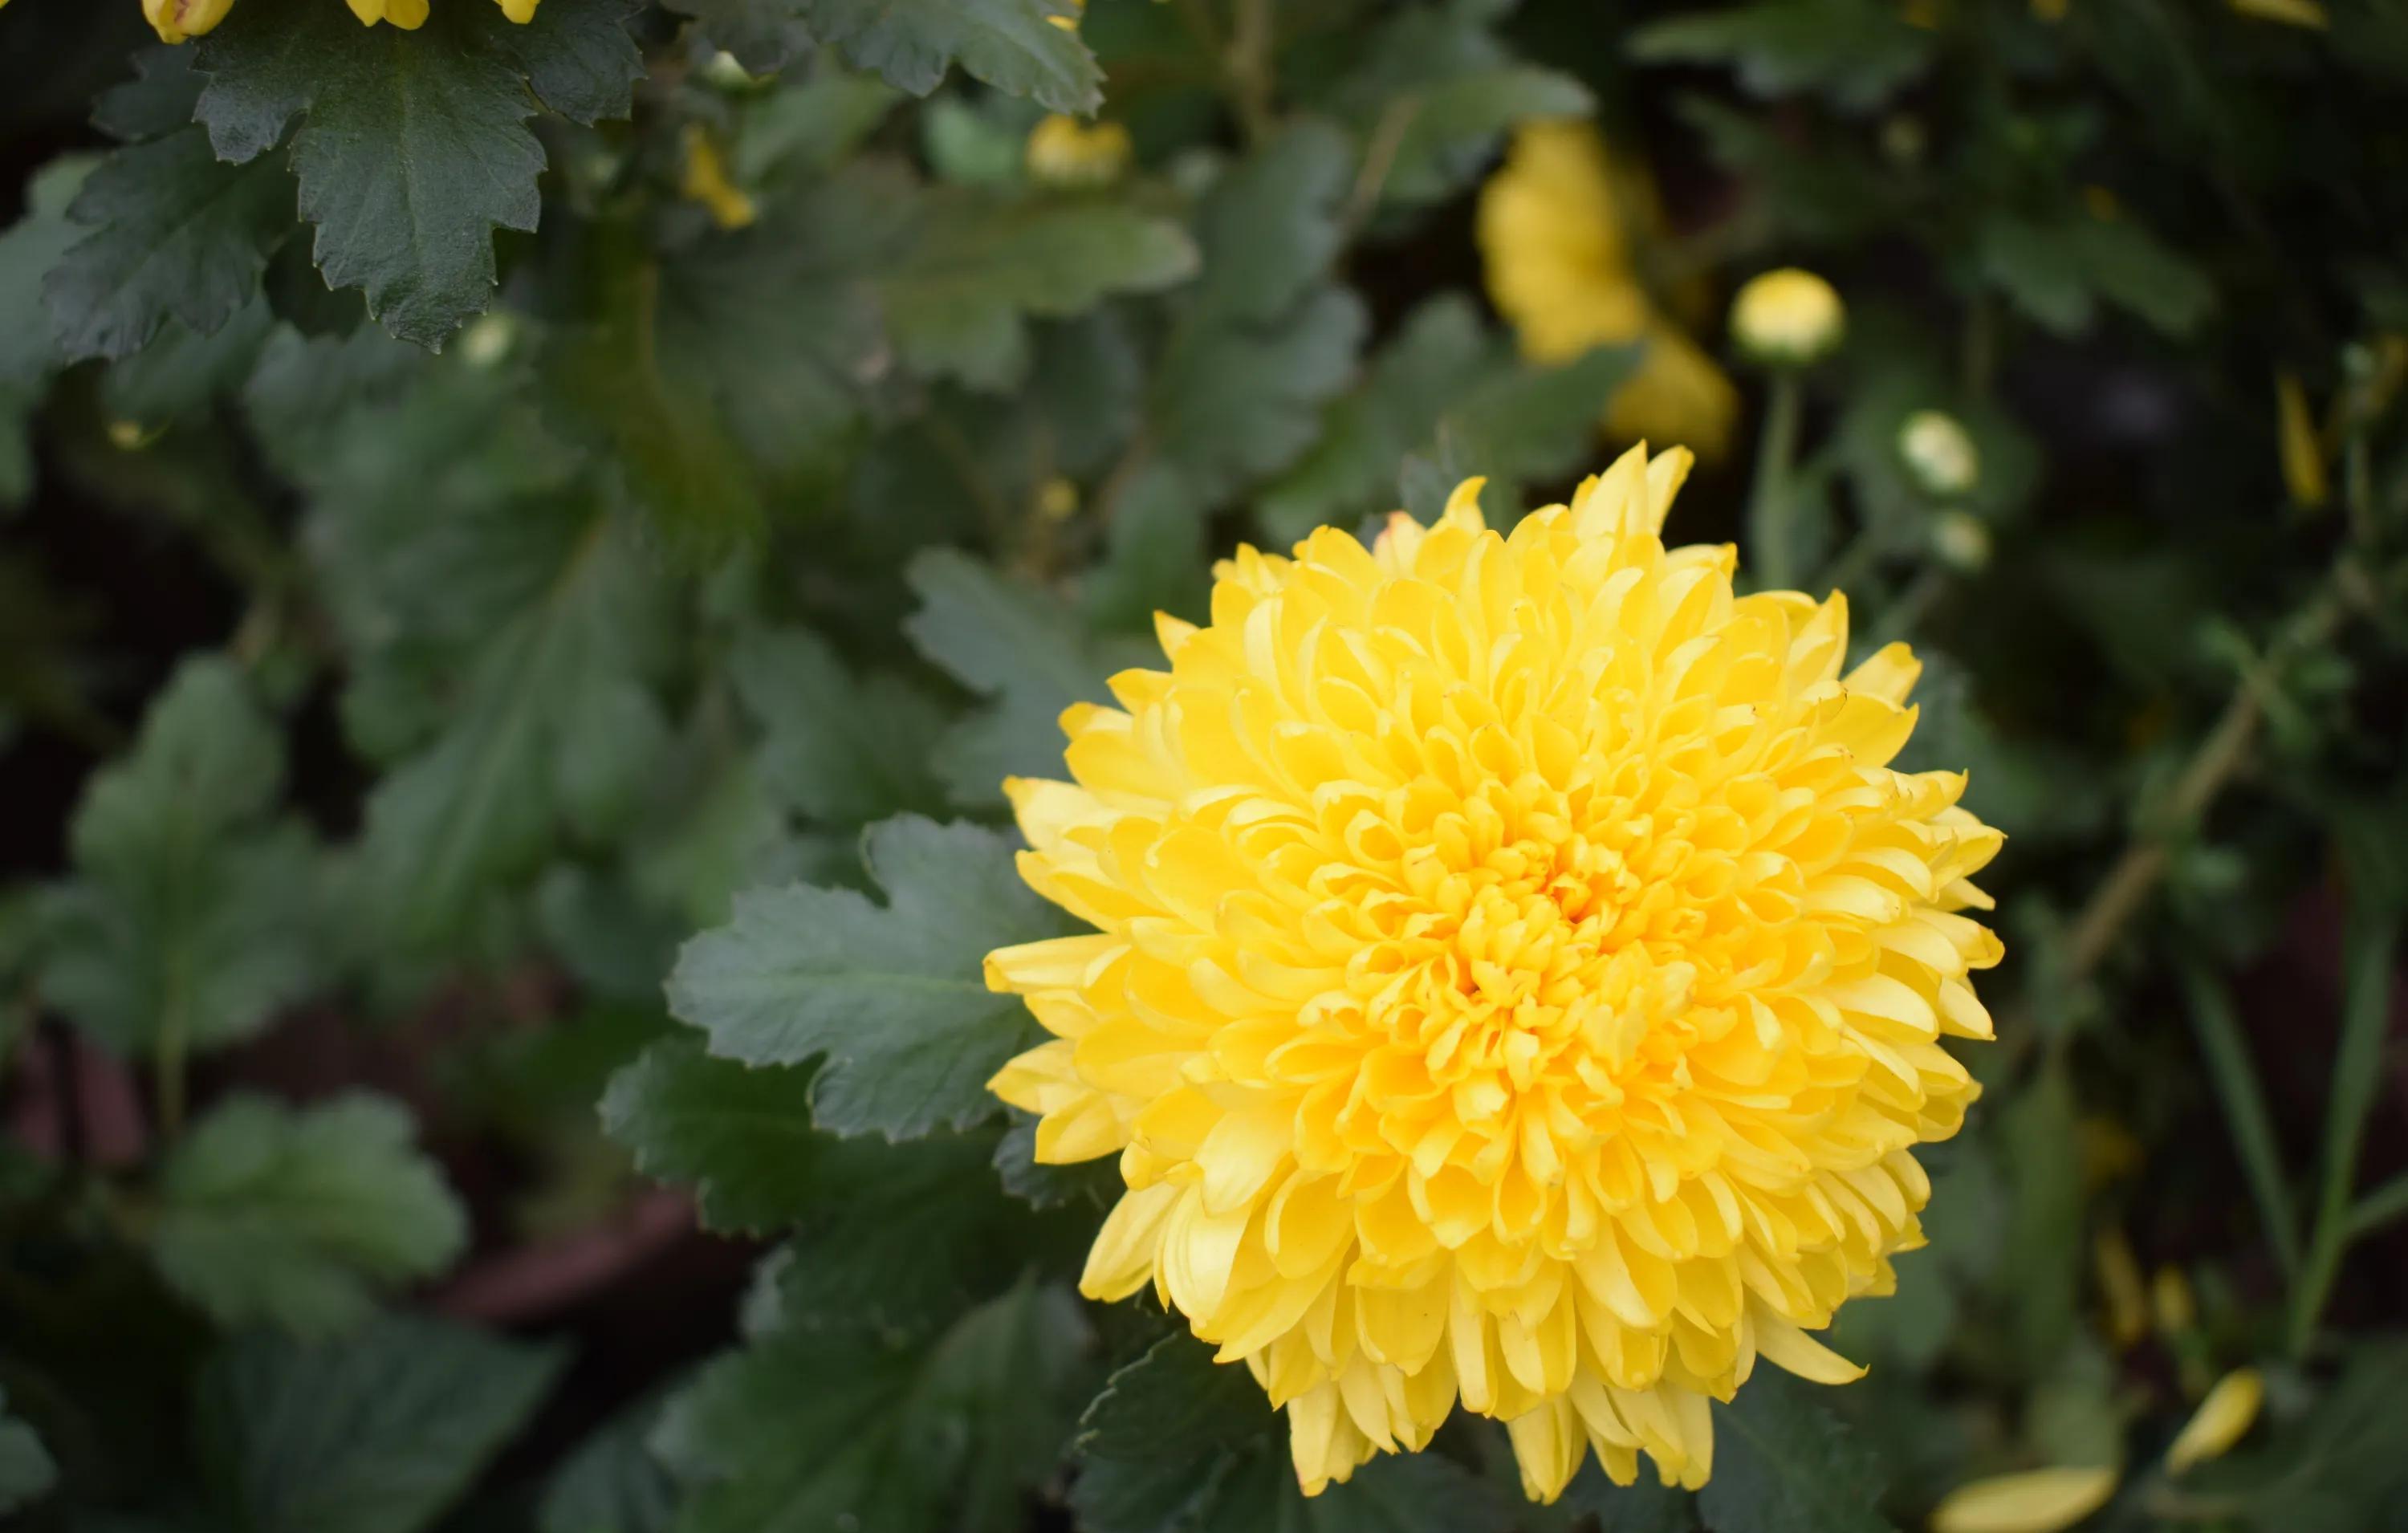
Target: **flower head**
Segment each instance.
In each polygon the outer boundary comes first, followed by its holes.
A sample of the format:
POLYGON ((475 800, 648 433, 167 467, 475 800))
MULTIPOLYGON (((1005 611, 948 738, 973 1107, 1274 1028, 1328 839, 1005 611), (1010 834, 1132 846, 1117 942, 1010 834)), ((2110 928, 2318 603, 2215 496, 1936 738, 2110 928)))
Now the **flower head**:
POLYGON ((1827 1383, 1858 1373, 1810 1337, 1849 1296, 1889 1292, 1891 1254, 1915 1245, 1928 1184, 1912 1147, 1954 1133, 1977 1088, 1939 1039, 1990 1033, 1966 975, 1997 960, 1999 942, 1962 910, 1989 904, 1969 881, 2000 838, 1957 805, 1962 776, 1890 770, 1916 716, 1902 701, 1919 668, 1900 644, 1845 672, 1846 607, 1784 591, 1736 596, 1728 547, 1666 548, 1657 534, 1690 456, 1639 451, 1503 537, 1484 526, 1472 480, 1428 529, 1398 512, 1372 549, 1325 527, 1283 559, 1245 549, 1219 569, 1209 626, 1157 620, 1169 666, 1114 677, 1120 707, 1068 709, 1068 781, 1010 781, 1029 884, 1096 930, 991 953, 989 984, 1020 993, 1054 1039, 1010 1062, 990 1084, 1007 1101, 1039 1113, 1037 1157, 1059 1163, 1118 1153, 1126 1191, 1094 1242, 1082 1288, 1109 1300, 1149 1285, 1228 1362, 1243 1361, 1288 1416, 1297 1475, 1312 1494, 1378 1452, 1420 1449, 1455 1404, 1508 1421, 1528 1492, 1552 1499, 1592 1448, 1625 1483, 1644 1451, 1668 1481, 1698 1485, 1711 1469, 1710 1398, 1727 1398, 1760 1358, 1827 1383))
POLYGON ((1538 121, 1518 130, 1505 165, 1482 191, 1477 223, 1491 296, 1516 331, 1524 355, 1541 364, 1566 363, 1600 345, 1644 341, 1639 371, 1617 391, 1605 414, 1606 432, 1620 439, 1659 438, 1687 441, 1711 459, 1725 447, 1738 408, 1736 391, 1714 364, 1659 307, 1639 277, 1636 247, 1659 221, 1651 186, 1612 160, 1601 136, 1586 122, 1538 121))
POLYGON ((1928 494, 1942 496, 1965 495, 1980 481, 1979 449, 1963 425, 1953 415, 1935 409, 1920 409, 1909 415, 1900 425, 1897 439, 1898 451, 1917 484, 1928 494))
POLYGON ((1763 273, 1743 285, 1733 301, 1729 328, 1741 346, 1765 364, 1782 366, 1804 365, 1837 347, 1844 328, 1844 309, 1837 292, 1822 277, 1792 266, 1763 273))
POLYGON ((1104 122, 1089 124, 1072 117, 1056 114, 1040 119, 1030 131, 1025 149, 1025 166, 1031 179, 1042 184, 1068 187, 1105 185, 1118 179, 1129 165, 1133 147, 1127 128, 1117 122, 1104 122))

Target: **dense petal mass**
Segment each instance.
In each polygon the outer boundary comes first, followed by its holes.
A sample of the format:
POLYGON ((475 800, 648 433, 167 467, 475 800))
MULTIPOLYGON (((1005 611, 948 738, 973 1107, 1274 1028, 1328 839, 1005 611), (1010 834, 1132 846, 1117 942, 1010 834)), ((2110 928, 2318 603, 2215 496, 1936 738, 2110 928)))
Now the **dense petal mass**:
POLYGON ((1096 930, 991 954, 989 983, 1021 994, 1054 1038, 999 1072, 992 1088, 1040 1117, 1039 1158, 1065 1162, 1117 1153, 1127 1191, 1095 1241, 1082 1286, 1103 1299, 1148 1286, 1287 1411, 1299 1480, 1313 1493, 1379 1452, 1420 1449, 1455 1404, 1507 1421, 1531 1495, 1553 1498, 1591 1449, 1626 1483, 1643 1451, 1669 1483, 1701 1484, 1712 1467, 1708 1399, 1729 1397, 1760 1357, 1813 1380, 1843 1383, 1858 1371, 1810 1337, 1848 1297, 1889 1291, 1892 1254, 1915 1246, 1928 1184, 1911 1148, 1954 1133, 1977 1088, 1940 1039, 1987 1037, 1990 1022, 1966 978, 2000 955, 1971 881, 2000 838, 1958 805, 1962 776, 1889 768, 1913 726, 1914 658, 1895 644, 1847 670, 1845 605, 1783 592, 1736 595, 1729 548, 1666 548, 1657 535, 1689 458, 1637 452, 1504 537, 1484 527, 1472 482, 1428 529, 1398 513, 1373 548, 1325 528, 1283 558, 1245 549, 1219 569, 1209 626, 1160 620, 1168 669, 1114 677, 1118 706, 1068 711, 1068 781, 1012 781, 1028 883, 1096 930))

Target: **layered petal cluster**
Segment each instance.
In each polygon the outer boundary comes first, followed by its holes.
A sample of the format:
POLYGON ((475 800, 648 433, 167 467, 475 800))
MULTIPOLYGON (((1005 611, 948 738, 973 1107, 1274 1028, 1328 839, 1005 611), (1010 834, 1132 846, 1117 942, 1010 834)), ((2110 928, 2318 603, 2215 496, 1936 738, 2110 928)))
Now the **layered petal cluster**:
MULTIPOLYGON (((1686 442, 1712 460, 1725 449, 1739 406, 1735 386, 1641 279, 1647 248, 1663 231, 1654 188, 1642 173, 1617 161, 1591 123, 1541 119, 1518 129, 1504 165, 1481 191, 1477 228, 1491 298, 1515 328, 1523 354, 1541 364, 1566 363, 1598 346, 1641 341, 1647 346, 1637 371, 1614 394, 1602 422, 1608 434, 1622 439, 1657 438, 1686 442)), ((1672 308, 1700 309, 1705 294, 1693 284, 1669 294, 1672 308)))
POLYGON ((1971 881, 2000 838, 1958 805, 1961 775, 1890 769, 1916 717, 1903 701, 1918 667, 1901 645, 1845 671, 1845 606, 1785 592, 1736 595, 1728 547, 1665 548, 1658 532, 1689 455, 1641 451, 1503 537, 1484 527, 1472 482, 1427 530, 1399 512, 1373 548, 1325 528, 1283 558, 1246 550, 1220 568, 1208 627, 1159 620, 1168 667, 1115 676, 1116 707, 1068 710, 1068 781, 1013 781, 1027 882, 1096 930, 992 953, 988 983, 1021 994, 1053 1037, 997 1073, 993 1090, 1040 1117, 1038 1158, 1061 1163, 1117 1153, 1126 1190, 1094 1243, 1082 1289, 1107 1300, 1150 1286, 1228 1362, 1244 1361, 1289 1419, 1296 1469, 1309 1495, 1381 1452, 1420 1449, 1455 1404, 1507 1421, 1531 1496, 1557 1495, 1591 1449, 1626 1483, 1643 1451, 1669 1483, 1701 1484, 1712 1468, 1709 1398, 1727 1398, 1761 1358, 1823 1382, 1857 1373, 1809 1336, 1850 1296, 1887 1292, 1928 1191, 1912 1148, 1955 1133, 1977 1088, 1940 1039, 1990 1034, 1967 976, 2000 957, 1971 881))
MULTIPOLYGON (((145 15, 162 40, 172 45, 211 31, 231 9, 235 0, 142 0, 145 15)), ((429 13, 429 0, 343 0, 364 26, 384 21, 412 31, 423 24, 429 13)), ((523 24, 531 21, 541 0, 495 0, 509 20, 523 24)))

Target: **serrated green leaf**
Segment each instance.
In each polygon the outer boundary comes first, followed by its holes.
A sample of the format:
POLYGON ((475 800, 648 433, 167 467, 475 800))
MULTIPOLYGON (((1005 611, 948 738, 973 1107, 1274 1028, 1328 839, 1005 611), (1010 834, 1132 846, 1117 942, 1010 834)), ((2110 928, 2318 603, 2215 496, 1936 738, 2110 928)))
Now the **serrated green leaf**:
POLYGON ((1321 407, 1342 389, 1354 374, 1356 354, 1369 326, 1362 302, 1348 290, 1324 287, 1283 322, 1270 328, 1216 327, 1204 330, 1165 360, 1152 404, 1161 451, 1212 494, 1286 468, 1321 435, 1321 407))
POLYGON ((339 8, 302 0, 251 0, 202 42, 195 64, 210 78, 196 108, 219 156, 250 162, 279 141, 296 118, 289 156, 300 184, 300 217, 318 226, 314 255, 331 285, 363 289, 369 311, 394 335, 434 349, 489 303, 495 278, 494 231, 536 227, 544 150, 525 125, 544 92, 565 114, 583 120, 624 108, 632 69, 622 8, 610 0, 574 0, 519 30, 484 7, 438 7, 422 30, 359 26, 339 8))
POLYGON ((385 1316, 343 1338, 309 1343, 257 1333, 227 1346, 202 1373, 196 1414, 202 1460, 222 1512, 249 1533, 416 1533, 433 1521, 529 1415, 566 1359, 559 1350, 502 1341, 445 1322, 385 1316))
POLYGON ((634 1153, 638 1170, 654 1178, 695 1186, 703 1223, 715 1229, 762 1231, 790 1223, 808 1208, 819 1154, 826 1139, 816 1132, 809 1105, 812 1071, 794 1067, 752 1067, 708 1055, 700 1039, 689 1036, 658 1042, 613 1076, 600 1107, 604 1129, 634 1153))
POLYGON ((1712 1533, 1887 1533, 1891 1526, 1875 1509, 1885 1487, 1881 1469, 1871 1453, 1814 1397, 1814 1387, 1766 1367, 1751 1377, 1730 1404, 1714 1404, 1715 1470, 1698 1498, 1703 1521, 1712 1533))
POLYGON ((1076 1379, 1086 1333, 1075 1301, 1061 1288, 1025 1283, 968 1314, 943 1334, 914 1345, 896 1345, 857 1328, 786 1328, 714 1363, 670 1404, 654 1443, 688 1485, 681 1533, 815 1533, 827 1528, 878 1529, 882 1533, 1004 1533, 1022 1525, 1021 1492, 1049 1475, 1071 1422, 1066 1386, 1076 1379))
POLYGON ((291 180, 274 165, 228 165, 217 160, 202 129, 193 127, 119 150, 91 172, 68 210, 70 221, 94 230, 66 251, 43 282, 43 295, 58 347, 67 359, 124 356, 145 346, 172 318, 200 335, 212 335, 257 294, 268 251, 291 224, 291 180))
POLYGON ((1345 526, 1393 503, 1397 466, 1410 450, 1428 439, 1447 408, 1482 379, 1493 373, 1497 351, 1472 303, 1457 294, 1441 294, 1417 308, 1370 366, 1362 386, 1331 408, 1326 431, 1303 459, 1266 491, 1257 503, 1258 519, 1274 544, 1299 540, 1319 525, 1345 526))
POLYGON ((1254 155, 1233 167, 1213 187, 1198 214, 1198 239, 1206 260, 1193 306, 1200 322, 1269 324, 1284 320, 1327 274, 1342 241, 1339 212, 1352 178, 1354 153, 1344 134, 1330 123, 1307 120, 1292 126, 1254 155))
POLYGON ((745 69, 758 76, 775 72, 810 50, 811 36, 803 18, 808 0, 672 0, 670 8, 693 17, 710 43, 733 55, 745 69))
POLYGON ((1985 219, 1976 236, 1982 271, 2035 321, 2063 336, 2087 332, 2100 298, 2127 309, 2166 334, 2180 337, 2192 331, 2214 307, 2214 290, 2198 267, 2128 218, 2100 218, 2085 211, 2054 221, 2038 221, 1999 211, 1985 219))
POLYGON ((270 820, 283 777, 283 743, 236 666, 215 656, 188 660, 153 705, 133 753, 93 778, 69 831, 77 876, 45 902, 41 988, 50 1002, 112 1049, 137 1055, 164 1047, 201 1051, 253 1035, 312 982, 314 854, 309 836, 299 824, 270 820))
POLYGON ((0 1514, 12 1512, 47 1493, 57 1479, 56 1466, 33 1427, 6 1411, 6 1394, 0 1394, 0 1514))
POLYGON ((973 692, 993 700, 988 710, 953 727, 934 760, 956 803, 968 806, 1000 804, 1006 776, 1058 777, 1062 771, 1061 711, 1075 702, 1108 702, 1106 680, 1120 669, 1159 661, 1159 648, 1131 639, 1096 638, 1083 631, 1068 607, 950 551, 930 551, 912 560, 908 578, 922 605, 904 626, 919 652, 973 692))
POLYGON ((1896 8, 1871 0, 1760 0, 1755 4, 1674 17, 1644 26, 1628 44, 1632 57, 1647 63, 1723 63, 1735 66, 1743 88, 1759 96, 1780 96, 1806 91, 1823 95, 1845 110, 1865 111, 1876 107, 1927 69, 1933 53, 1934 33, 1909 23, 1896 8))
POLYGON ((1108 203, 995 202, 975 192, 948 190, 930 196, 897 268, 878 284, 889 326, 906 363, 923 372, 956 377, 975 387, 998 390, 1014 386, 1028 369, 1030 349, 1025 316, 1065 317, 1088 309, 1111 294, 1153 292, 1185 279, 1197 270, 1196 248, 1175 224, 1108 203))
POLYGON ((1508 1526, 1510 1514, 1484 1484, 1436 1452, 1380 1456, 1312 1498, 1303 1497, 1291 1464, 1286 1427, 1245 1367, 1213 1364, 1209 1345, 1173 1334, 1116 1373, 1082 1416, 1081 1468, 1070 1497, 1082 1533, 1444 1533, 1508 1526))
POLYGON ((1210 583, 1205 519, 1209 508, 1194 484, 1173 465, 1157 461, 1145 463, 1126 480, 1111 512, 1104 555, 1088 579, 1084 591, 1086 612, 1096 626, 1150 632, 1154 612, 1165 611, 1197 622, 1207 616, 1210 583))
POLYGON ((380 1097, 358 1094, 296 1110, 264 1096, 239 1095, 223 1099, 174 1148, 163 1169, 150 1248, 168 1284, 229 1328, 267 1320, 303 1335, 324 1335, 356 1323, 372 1311, 374 1289, 438 1273, 458 1255, 466 1241, 466 1217, 435 1165, 413 1147, 414 1125, 406 1109, 380 1097))
POLYGON ((939 708, 906 680, 889 675, 853 676, 827 642, 804 630, 751 630, 740 638, 729 658, 729 672, 749 710, 762 725, 761 767, 765 783, 780 801, 825 824, 857 826, 904 811, 938 807, 943 795, 927 758, 946 722, 939 708))
POLYGON ((133 56, 134 77, 111 86, 95 99, 93 125, 123 143, 164 136, 194 122, 197 97, 207 79, 192 67, 193 50, 179 46, 158 44, 144 48, 133 56))
POLYGON ((838 49, 852 65, 878 73, 896 87, 924 97, 935 89, 954 62, 973 77, 1010 95, 1031 96, 1055 112, 1090 113, 1100 104, 1102 72, 1076 30, 1053 24, 1054 17, 1076 17, 1075 9, 1045 0, 805 0, 811 34, 838 49))
MULTIPOLYGON (((1509 519, 1526 508, 1515 503, 1521 480, 1555 479, 1578 466, 1594 449, 1596 423, 1612 395, 1636 370, 1643 354, 1643 345, 1601 347, 1570 363, 1550 367, 1517 363, 1493 369, 1441 415, 1417 457, 1437 470, 1431 484, 1440 500, 1466 478, 1479 475, 1490 478, 1483 504, 1491 515, 1509 519)), ((1413 506, 1407 505, 1426 520, 1433 508, 1413 506)))
POLYGON ((983 956, 994 948, 1052 937, 1064 929, 1057 911, 1028 890, 1016 872, 1010 842, 990 830, 905 816, 872 827, 865 838, 865 863, 888 899, 883 907, 853 891, 794 886, 738 896, 733 921, 689 942, 667 983, 672 1011, 710 1035, 712 1053, 755 1065, 785 1065, 824 1058, 810 1100, 816 1122, 836 1133, 911 1138, 943 1125, 967 1126, 998 1110, 983 1084, 996 1068, 1033 1041, 1035 1024, 1016 999, 988 992, 982 977, 983 956))

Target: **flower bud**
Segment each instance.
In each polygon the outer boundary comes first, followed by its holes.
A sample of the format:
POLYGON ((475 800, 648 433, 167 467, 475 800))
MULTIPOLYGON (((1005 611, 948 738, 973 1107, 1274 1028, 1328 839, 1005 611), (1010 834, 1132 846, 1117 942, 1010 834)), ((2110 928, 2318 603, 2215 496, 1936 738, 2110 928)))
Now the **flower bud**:
POLYGON ((1057 114, 1041 119, 1028 134, 1025 152, 1025 168, 1032 180, 1055 187, 1090 187, 1110 184, 1125 171, 1133 151, 1128 131, 1118 122, 1085 123, 1075 118, 1057 114))
POLYGON ((231 8, 234 0, 143 0, 143 13, 164 43, 176 44, 207 33, 218 24, 231 8))
POLYGON ((491 369, 506 360, 515 347, 519 327, 516 316, 505 310, 495 309, 482 315, 469 324, 461 335, 459 351, 463 361, 472 367, 481 370, 491 369))
POLYGON ((1793 266, 1764 273, 1751 279, 1739 291, 1731 308, 1730 328, 1740 346, 1760 362, 1770 366, 1800 366, 1818 359, 1838 346, 1844 330, 1844 308, 1836 291, 1823 278, 1793 266))
POLYGON ((1961 574, 1974 574, 1987 565, 1993 546, 1989 532, 1981 519, 1962 510, 1947 510, 1932 521, 1929 537, 1933 553, 1944 566, 1961 574))
POLYGON ((1915 410, 1903 421, 1897 437, 1897 450, 1919 488, 1933 496, 1957 496, 1967 494, 1979 482, 1980 462, 1978 447, 1956 418, 1937 409, 1915 410))

